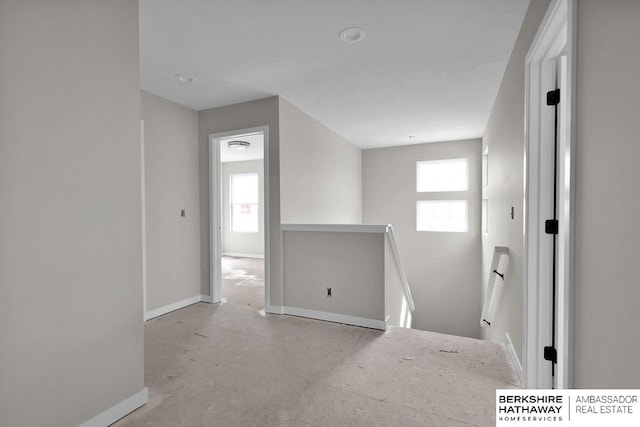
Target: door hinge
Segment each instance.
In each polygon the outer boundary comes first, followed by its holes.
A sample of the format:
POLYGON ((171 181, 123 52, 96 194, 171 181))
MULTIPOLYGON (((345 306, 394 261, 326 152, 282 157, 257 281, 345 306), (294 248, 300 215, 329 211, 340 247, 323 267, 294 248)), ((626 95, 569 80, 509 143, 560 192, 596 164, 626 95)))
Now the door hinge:
POLYGON ((548 234, 558 234, 559 224, 557 219, 551 219, 545 221, 545 233, 548 234))
POLYGON ((554 106, 559 104, 560 100, 560 89, 556 89, 551 91, 547 92, 547 100, 546 102, 548 106, 554 106))
POLYGON ((544 352, 543 354, 544 360, 550 361, 554 363, 557 363, 557 350, 554 348, 550 346, 545 346, 544 348, 544 352))

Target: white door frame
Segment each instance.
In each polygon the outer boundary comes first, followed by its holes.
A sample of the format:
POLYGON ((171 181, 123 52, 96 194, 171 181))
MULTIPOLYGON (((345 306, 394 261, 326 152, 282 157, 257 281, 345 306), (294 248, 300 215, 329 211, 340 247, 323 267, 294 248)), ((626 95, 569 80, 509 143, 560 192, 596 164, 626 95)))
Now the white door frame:
POLYGON ((222 238, 221 227, 221 209, 222 183, 220 163, 220 140, 234 136, 262 133, 264 138, 263 155, 264 169, 263 173, 264 191, 263 205, 264 217, 264 277, 265 311, 268 307, 270 291, 269 241, 269 126, 262 126, 209 134, 209 188, 210 210, 209 218, 210 232, 210 293, 211 303, 221 302, 222 296, 221 257, 222 253, 221 242, 222 238))
POLYGON ((524 331, 524 366, 525 388, 571 388, 573 383, 573 311, 575 187, 575 65, 576 0, 554 0, 549 7, 534 39, 525 60, 525 182, 523 327, 524 331), (555 83, 562 90, 558 107, 558 213, 559 227, 557 253, 556 293, 557 307, 556 338, 557 360, 555 380, 551 379, 550 362, 543 359, 543 347, 551 344, 551 284, 543 278, 551 271, 551 258, 545 246, 544 220, 552 218, 553 178, 554 110, 546 105, 546 91, 556 88, 555 83))
POLYGON ((143 321, 147 321, 147 250, 146 227, 146 205, 145 156, 145 132, 144 120, 140 119, 140 160, 141 182, 141 227, 142 249, 142 277, 143 299, 143 321))

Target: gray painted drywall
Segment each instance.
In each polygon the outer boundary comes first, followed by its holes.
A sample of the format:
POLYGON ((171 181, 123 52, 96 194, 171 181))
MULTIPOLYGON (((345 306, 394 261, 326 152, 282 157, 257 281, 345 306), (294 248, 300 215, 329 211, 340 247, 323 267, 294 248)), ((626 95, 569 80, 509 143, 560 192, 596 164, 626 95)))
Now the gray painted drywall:
POLYGON ((306 231, 283 231, 283 289, 285 306, 353 316, 369 319, 384 321, 385 315, 385 301, 384 278, 385 237, 383 233, 329 232, 306 231), (327 287, 332 287, 332 297, 327 297, 327 287))
POLYGON ((497 288, 495 311, 491 328, 482 328, 482 338, 500 343, 506 343, 506 332, 510 335, 515 350, 522 363, 523 349, 523 217, 524 137, 524 113, 525 57, 548 5, 549 0, 536 0, 531 2, 504 74, 483 138, 483 149, 488 146, 488 183, 484 196, 488 198, 488 233, 482 235, 482 279, 483 299, 495 246, 505 246, 509 248, 509 257, 506 266, 505 279, 497 288), (510 215, 512 205, 514 209, 514 220, 510 215))
POLYGON ((144 122, 147 261, 147 310, 153 310, 201 294, 199 182, 198 112, 145 91, 141 91, 141 111, 144 122), (181 216, 181 209, 185 209, 185 217, 181 216))
POLYGON ((74 426, 84 422, 144 389, 143 347, 140 140, 140 111, 138 33, 138 6, 136 1, 0 1, 0 207, 0 426, 74 426))
POLYGON ((633 0, 613 0, 609 1, 579 0, 578 8, 577 75, 576 212, 574 381, 577 388, 640 388, 640 342, 637 338, 640 321, 640 281, 637 267, 640 250, 640 167, 640 123, 638 116, 640 101, 640 57, 637 53, 640 39, 640 2, 633 0))
POLYGON ((268 141, 268 175, 265 179, 265 184, 268 177, 269 188, 269 262, 270 296, 272 305, 281 305, 281 254, 280 211, 280 175, 278 97, 272 97, 264 99, 199 111, 200 205, 201 256, 201 290, 204 295, 209 295, 210 267, 209 206, 210 200, 209 193, 210 189, 209 180, 209 134, 231 131, 261 126, 269 126, 268 141))
POLYGON ((252 160, 250 161, 243 161, 222 163, 222 213, 221 217, 222 227, 222 250, 224 254, 242 254, 258 256, 264 256, 264 191, 263 160, 252 160), (259 207, 258 228, 258 233, 237 233, 231 231, 230 183, 230 174, 257 173, 259 184, 259 199, 258 203, 259 207))
POLYGON ((362 165, 361 150, 284 99, 280 98, 280 165, 281 213, 282 223, 328 224, 332 223, 359 224, 362 219, 362 165))
MULTIPOLYGON (((363 219, 365 223, 393 225, 401 255, 416 307, 413 317, 413 328, 476 338, 480 337, 480 286, 477 279, 481 276, 480 199, 481 140, 468 140, 368 150, 363 150, 363 219), (470 189, 468 193, 442 193, 440 197, 451 199, 464 198, 469 200, 469 231, 465 233, 416 232, 416 201, 424 199, 416 190, 416 161, 435 160, 448 158, 469 158, 470 189)), ((428 198, 439 198, 435 195, 428 198)))

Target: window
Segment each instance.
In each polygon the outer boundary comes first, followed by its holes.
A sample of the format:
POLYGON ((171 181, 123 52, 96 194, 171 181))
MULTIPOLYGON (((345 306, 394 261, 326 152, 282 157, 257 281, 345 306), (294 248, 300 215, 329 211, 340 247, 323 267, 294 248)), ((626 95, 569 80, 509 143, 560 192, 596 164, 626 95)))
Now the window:
POLYGON ((488 234, 488 216, 489 212, 488 211, 489 207, 487 198, 482 199, 482 231, 484 234, 488 234))
POLYGON ((246 233, 257 233, 259 221, 258 214, 259 189, 258 174, 254 173, 249 173, 245 174, 232 174, 230 178, 231 230, 233 232, 246 233))
POLYGON ((483 151, 482 160, 482 231, 484 234, 488 234, 489 216, 489 202, 488 197, 489 189, 488 191, 489 181, 489 173, 488 169, 489 165, 488 153, 490 147, 486 146, 483 151))
POLYGON ((468 159, 465 158, 461 159, 451 159, 431 161, 421 161, 417 162, 417 192, 438 192, 461 191, 468 191, 469 187, 468 164, 468 159))
POLYGON ((416 201, 416 231, 451 232, 467 232, 469 227, 468 202, 465 195, 460 194, 469 190, 469 167, 467 158, 427 161, 417 161, 416 166, 416 190, 422 200, 416 201), (426 193, 443 193, 441 194, 424 194, 426 193))
POLYGON ((489 174, 488 168, 489 164, 488 153, 488 146, 485 148, 483 152, 482 159, 482 185, 483 189, 488 186, 489 174))
POLYGON ((431 200, 427 201, 417 201, 417 231, 468 232, 468 206, 466 200, 431 200))

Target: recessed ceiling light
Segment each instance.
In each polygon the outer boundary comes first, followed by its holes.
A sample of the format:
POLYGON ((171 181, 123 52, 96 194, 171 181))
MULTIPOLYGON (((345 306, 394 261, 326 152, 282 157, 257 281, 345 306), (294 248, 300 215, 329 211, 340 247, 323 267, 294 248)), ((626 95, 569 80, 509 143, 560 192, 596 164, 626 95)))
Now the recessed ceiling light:
POLYGON ((355 27, 350 27, 342 30, 339 34, 339 38, 342 42, 347 43, 356 43, 362 41, 365 37, 366 33, 362 29, 355 27))
POLYGON ((174 76, 175 79, 183 83, 192 83, 196 81, 196 77, 190 75, 178 74, 174 76))
POLYGON ((249 142, 245 141, 233 140, 235 141, 229 141, 228 143, 228 147, 234 149, 241 150, 245 150, 249 148, 250 144, 249 142))

